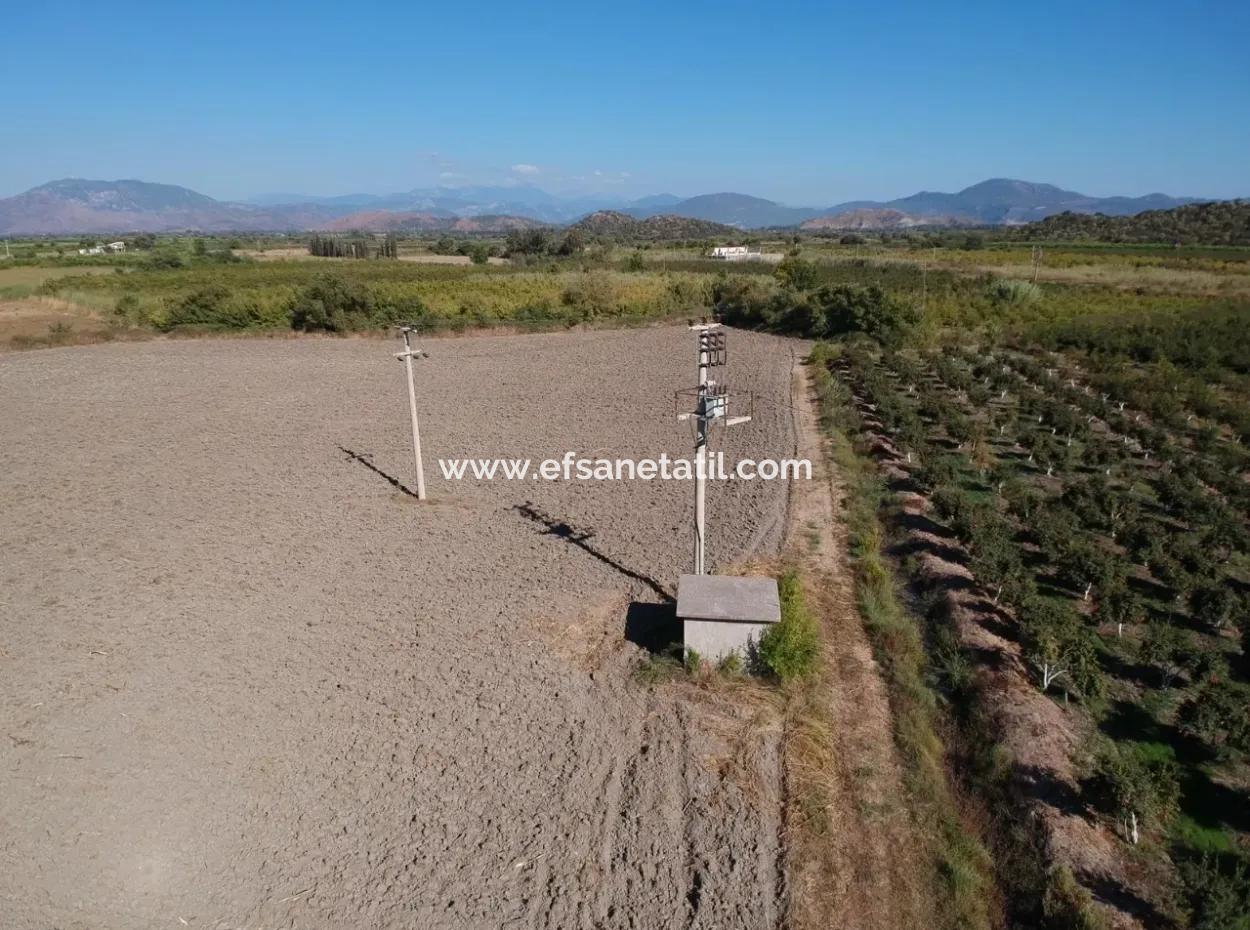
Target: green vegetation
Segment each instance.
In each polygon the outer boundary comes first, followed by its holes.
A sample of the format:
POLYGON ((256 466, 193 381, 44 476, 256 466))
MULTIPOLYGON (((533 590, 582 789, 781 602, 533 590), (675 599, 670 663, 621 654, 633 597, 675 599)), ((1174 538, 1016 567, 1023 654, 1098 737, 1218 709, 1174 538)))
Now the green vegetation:
POLYGON ((1049 874, 1042 903, 1042 913, 1046 930, 1108 930, 1109 924, 1105 917, 1094 909, 1092 896, 1089 891, 1079 884, 1067 866, 1055 866, 1049 874))
POLYGON ((114 307, 132 325, 166 331, 181 328, 214 329, 323 329, 337 333, 386 325, 396 319, 415 319, 434 329, 458 329, 502 324, 532 327, 572 325, 587 322, 628 322, 706 312, 712 276, 705 272, 628 273, 605 266, 566 263, 540 271, 514 266, 446 266, 395 261, 323 262, 311 259, 307 261, 188 262, 172 267, 126 269, 122 274, 53 278, 36 287, 38 293, 53 296, 87 294, 114 307), (309 299, 323 301, 322 310, 308 304, 309 299))
POLYGON ((895 728, 895 741, 906 766, 907 784, 926 835, 932 838, 941 926, 972 930, 994 926, 995 891, 991 860, 976 831, 965 819, 964 806, 950 779, 942 736, 946 724, 930 679, 930 662, 919 622, 904 606, 902 593, 885 549, 885 534, 879 516, 885 497, 884 485, 869 463, 854 447, 845 432, 854 421, 845 385, 829 372, 838 352, 827 345, 818 345, 811 358, 824 428, 832 440, 833 457, 847 488, 847 518, 859 608, 889 688, 895 728))
POLYGON ((758 646, 760 659, 764 667, 783 681, 791 681, 811 674, 815 667, 819 652, 819 632, 817 622, 807 609, 798 575, 794 570, 789 570, 779 578, 779 590, 781 602, 781 620, 771 626, 761 639, 758 646))
MULTIPOLYGON (((1244 305, 1217 302, 1167 315, 1111 313, 1080 320, 1030 322, 997 337, 985 329, 970 338, 913 331, 903 344, 859 331, 825 359, 849 394, 841 406, 866 447, 893 458, 961 549, 987 602, 1006 613, 1038 689, 1059 702, 1096 735, 1081 800, 1139 852, 1156 876, 1159 912, 1186 914, 1165 889, 1179 884, 1193 926, 1207 926, 1200 882, 1222 881, 1221 902, 1250 898, 1245 880, 1250 806, 1248 663, 1230 634, 1250 627, 1250 495, 1245 478, 1250 468, 1236 413, 1246 408, 1244 305), (1191 865, 1210 854, 1223 857, 1218 868, 1191 865), (1200 380, 1209 386, 1205 396, 1191 386, 1200 380)), ((974 661, 935 626, 926 645, 951 696, 969 703, 960 715, 976 728, 978 696, 966 689, 974 661)), ((1066 878, 1048 892, 1051 910, 1073 900, 1066 878)), ((1084 926, 1082 915, 1055 926, 1084 926)), ((908 651, 894 642, 890 655, 908 651)), ((971 744, 993 739, 972 734, 971 744)))
POLYGON ((1187 205, 1172 209, 1147 211, 1133 216, 1108 216, 1100 214, 1078 214, 1067 212, 1018 228, 1013 235, 1028 240, 1054 240, 1063 241, 1092 240, 1121 243, 1198 243, 1212 245, 1250 245, 1250 202, 1235 200, 1187 205))
POLYGON ((324 257, 366 259, 372 257, 394 259, 398 258, 398 241, 394 235, 387 235, 374 250, 369 240, 362 237, 349 238, 314 235, 309 243, 308 251, 311 256, 324 257))

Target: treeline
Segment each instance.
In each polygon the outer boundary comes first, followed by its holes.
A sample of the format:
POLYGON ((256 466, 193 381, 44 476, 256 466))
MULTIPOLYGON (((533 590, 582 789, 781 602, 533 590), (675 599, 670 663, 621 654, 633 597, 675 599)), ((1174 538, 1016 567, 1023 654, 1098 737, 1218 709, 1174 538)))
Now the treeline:
POLYGON ((676 272, 663 275, 628 273, 620 270, 572 268, 539 274, 514 271, 508 267, 486 266, 472 271, 462 266, 392 262, 335 262, 332 275, 310 275, 307 266, 293 262, 240 262, 229 267, 196 263, 186 268, 136 271, 125 274, 64 277, 48 282, 39 291, 51 297, 72 288, 92 292, 94 302, 105 305, 113 294, 117 316, 130 325, 167 331, 178 328, 221 329, 272 329, 292 327, 352 331, 385 326, 390 321, 426 314, 432 326, 454 330, 492 325, 563 326, 603 319, 638 320, 706 314, 711 298, 712 275, 676 272), (307 302, 304 311, 294 300, 307 302))
POLYGON ((830 279, 837 275, 834 269, 791 256, 781 262, 772 277, 756 275, 735 275, 722 277, 713 285, 713 307, 720 319, 731 325, 820 339, 833 338, 859 333, 866 335, 885 345, 900 346, 910 338, 920 322, 920 311, 908 300, 896 297, 880 286, 842 283, 830 279))
POLYGON ((485 242, 465 240, 458 241, 448 236, 442 236, 430 246, 430 250, 433 254, 442 255, 460 255, 469 257, 473 264, 488 264, 489 258, 497 254, 497 248, 485 242))
POLYGON ((1241 246, 1250 245, 1250 200, 1233 200, 1186 205, 1168 210, 1151 210, 1132 216, 1113 216, 1065 212, 1021 227, 1006 234, 1011 238, 1025 240, 1080 241, 1084 240, 1117 243, 1161 243, 1241 246))
POLYGON ((371 257, 394 259, 398 259, 398 241, 394 235, 387 235, 377 249, 372 248, 368 240, 362 238, 346 239, 339 237, 314 235, 309 244, 309 254, 316 257, 367 259, 371 257))
POLYGON ((554 256, 563 257, 571 257, 581 254, 586 245, 584 234, 579 229, 569 229, 562 233, 551 229, 538 228, 523 230, 514 230, 508 233, 505 244, 505 255, 509 257, 527 256, 532 257, 554 256))

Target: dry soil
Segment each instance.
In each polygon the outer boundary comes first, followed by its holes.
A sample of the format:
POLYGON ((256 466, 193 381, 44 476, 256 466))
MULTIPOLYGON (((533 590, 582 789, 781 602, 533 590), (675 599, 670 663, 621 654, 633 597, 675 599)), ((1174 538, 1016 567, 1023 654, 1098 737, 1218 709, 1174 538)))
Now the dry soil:
MULTIPOLYGON (((689 564, 691 485, 654 482, 443 481, 436 457, 687 454, 690 427, 674 422, 673 391, 694 381, 692 336, 682 327, 629 331, 431 340, 417 371, 431 502, 421 505, 403 490, 413 483, 402 367, 380 339, 235 340, 114 344, 0 355, 0 926, 7 928, 208 928, 771 927, 778 922, 782 897, 778 737, 762 732, 744 764, 725 764, 736 723, 731 710, 713 727, 679 689, 647 688, 633 674, 641 652, 622 636, 630 602, 656 602, 689 564)), ((718 440, 728 457, 792 455, 795 436, 788 404, 796 347, 782 339, 730 333, 731 381, 760 393, 753 422, 718 440)), ((730 481, 710 490, 712 566, 776 549, 785 521, 785 484, 730 481)))

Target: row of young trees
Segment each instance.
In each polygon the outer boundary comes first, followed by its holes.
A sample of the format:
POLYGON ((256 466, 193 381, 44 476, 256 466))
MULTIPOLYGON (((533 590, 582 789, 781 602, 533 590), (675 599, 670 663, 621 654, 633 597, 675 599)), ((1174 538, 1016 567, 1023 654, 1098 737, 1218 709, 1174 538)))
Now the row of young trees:
MULTIPOLYGON (((1043 448, 1074 449, 1086 453, 1107 444, 1119 457, 1123 445, 1092 434, 1086 421, 1054 398, 1027 394, 1035 403, 1014 404, 1014 417, 1032 426, 1018 451, 1023 463, 994 462, 989 443, 1015 440, 993 416, 970 417, 967 406, 984 411, 990 398, 973 396, 990 386, 948 359, 937 359, 938 376, 926 377, 925 367, 909 357, 888 355, 884 372, 869 353, 851 351, 847 373, 888 432, 919 466, 914 474, 937 510, 972 554, 972 568, 996 601, 1010 606, 1018 621, 1022 644, 1037 673, 1039 686, 1095 701, 1106 688, 1099 628, 1121 632, 1127 624, 1139 628, 1138 658, 1157 671, 1159 687, 1169 688, 1182 678, 1194 686, 1178 717, 1178 726, 1219 753, 1250 751, 1249 695, 1244 685, 1233 681, 1219 652, 1200 648, 1191 632, 1167 615, 1160 616, 1137 590, 1137 576, 1149 572, 1170 587, 1170 595, 1200 628, 1216 634, 1239 622, 1247 632, 1245 599, 1208 556, 1245 550, 1244 526, 1232 521, 1208 525, 1209 499, 1180 498, 1192 509, 1166 528, 1147 514, 1128 486, 1109 479, 1104 470, 1066 464, 1064 488, 1056 495, 1041 491, 1043 448), (979 474, 993 492, 989 498, 969 492, 960 478, 968 470, 979 474), (1045 578, 1041 586, 1027 554, 1033 546, 1041 553, 1045 578), (1070 430, 1057 444, 1055 421, 1070 430), (1053 596, 1056 588, 1067 592, 1067 599, 1053 596), (1169 536, 1183 540, 1178 548, 1169 536)), ((1107 750, 1106 766, 1113 775, 1130 764, 1107 750)), ((1125 828, 1136 837, 1139 811, 1129 810, 1125 828)), ((1178 504, 1163 494, 1165 507, 1178 504)))
POLYGON ((375 249, 370 241, 362 238, 347 239, 342 237, 314 235, 309 243, 309 254, 316 257, 367 259, 372 257, 391 259, 398 259, 398 239, 393 235, 387 235, 375 249))
POLYGON ((1196 481, 1215 489, 1242 512, 1250 511, 1250 485, 1240 478, 1250 467, 1250 454, 1235 433, 1230 439, 1214 424, 1202 420, 1203 415, 1213 415, 1231 424, 1248 415, 1242 410, 1250 400, 1242 395, 1212 406, 1187 407, 1192 398, 1179 378, 1146 375, 1107 357, 1090 357, 1083 367, 1070 363, 1064 355, 1052 355, 1048 365, 1026 356, 1013 355, 1015 368, 1034 386, 1041 386, 1083 414, 1101 419, 1113 431, 1132 440, 1196 481), (1239 406, 1239 412, 1233 418, 1226 418, 1226 404, 1239 406))
MULTIPOLYGON (((1111 655, 1150 669, 1150 687, 1179 696, 1168 723, 1217 759, 1246 759, 1250 752, 1250 688, 1229 665, 1227 633, 1240 629, 1243 667, 1250 662, 1250 602, 1228 565, 1247 554, 1245 514, 1157 454, 1147 459, 1146 449, 1074 403, 1073 393, 1089 398, 1079 383, 1057 389, 1044 364, 1035 383, 1003 359, 979 353, 932 357, 852 348, 844 353, 843 373, 899 452, 911 463, 913 476, 971 556, 971 568, 991 599, 1014 615, 1021 644, 1043 690, 1072 696, 1098 715, 1110 687, 1122 698, 1127 685, 1107 669, 1111 655)), ((1127 742, 1102 739, 1085 789, 1090 802, 1118 820, 1122 834, 1133 843, 1165 824, 1177 811, 1186 774, 1174 757, 1127 742)), ((1213 929, 1250 915, 1250 883, 1244 866, 1207 857, 1183 859, 1181 871, 1192 908, 1192 926, 1213 929)))

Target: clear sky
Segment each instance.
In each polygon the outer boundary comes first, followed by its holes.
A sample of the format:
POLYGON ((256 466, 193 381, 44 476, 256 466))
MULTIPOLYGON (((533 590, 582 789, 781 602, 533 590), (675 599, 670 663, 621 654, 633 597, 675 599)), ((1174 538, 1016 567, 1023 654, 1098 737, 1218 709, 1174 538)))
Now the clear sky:
POLYGON ((0 197, 59 177, 135 178, 181 184, 222 199, 266 193, 383 193, 441 184, 530 182, 555 192, 698 193, 733 190, 811 206, 959 188, 994 175, 1050 182, 1091 194, 1250 195, 1250 2, 1185 2, 807 3, 717 2, 447 3, 183 2, 8 3, 0 17, 0 197))

